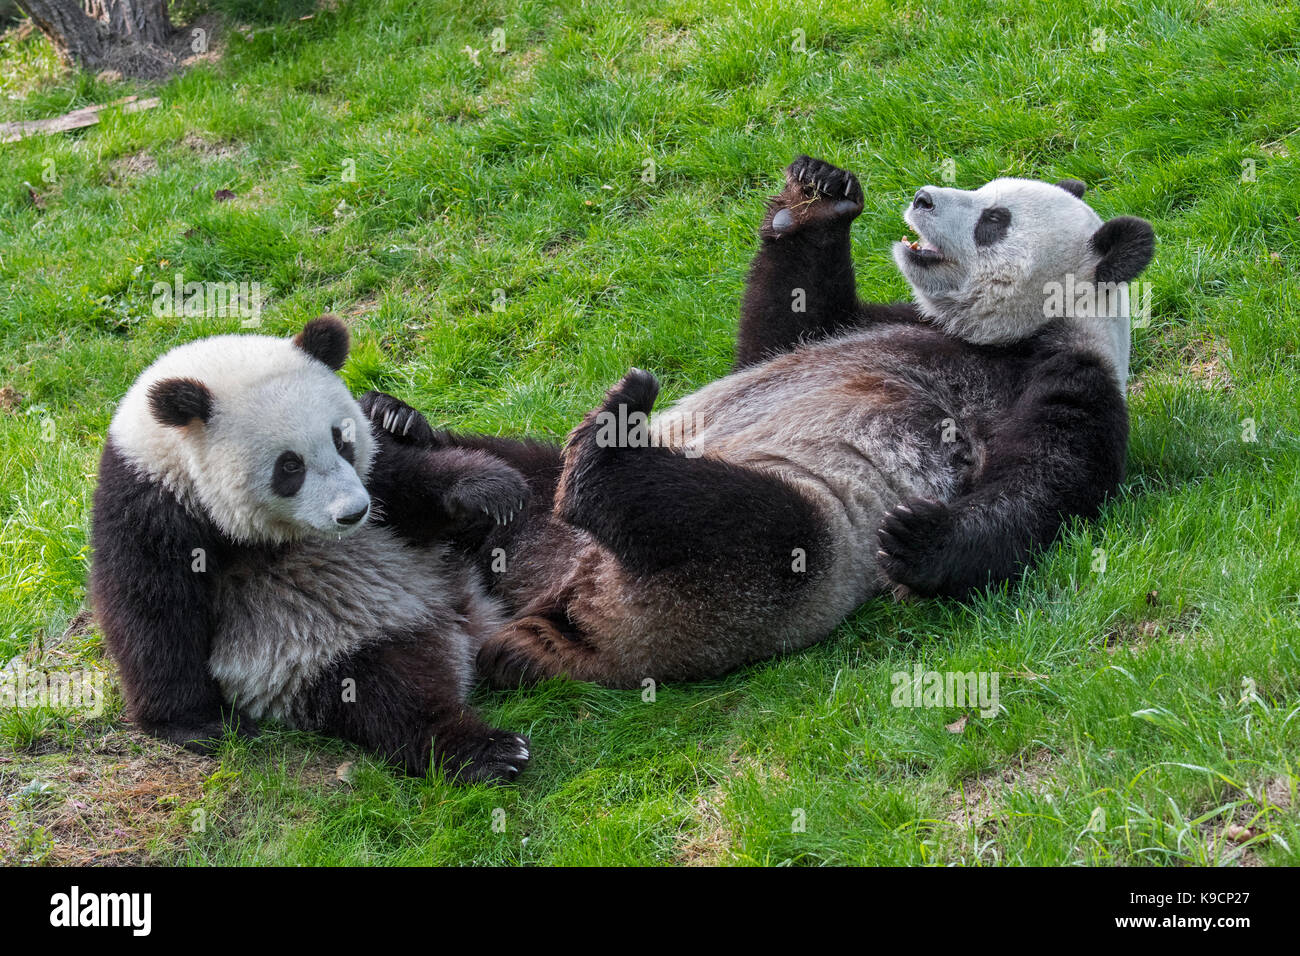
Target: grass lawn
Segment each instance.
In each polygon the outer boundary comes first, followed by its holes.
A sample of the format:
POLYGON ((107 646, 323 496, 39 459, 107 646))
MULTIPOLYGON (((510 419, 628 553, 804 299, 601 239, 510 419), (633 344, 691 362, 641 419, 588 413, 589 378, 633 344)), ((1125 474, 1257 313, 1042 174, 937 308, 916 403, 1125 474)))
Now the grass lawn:
POLYGON ((862 295, 883 301, 907 294, 887 252, 911 192, 951 170, 964 189, 1001 175, 1084 179, 1098 213, 1149 218, 1159 238, 1149 327, 1134 330, 1129 481, 1096 524, 1077 526, 1017 585, 970 603, 868 604, 821 646, 705 684, 660 686, 656 699, 559 680, 526 692, 481 694, 488 719, 533 737, 535 760, 516 786, 464 788, 398 777, 345 744, 277 729, 202 761, 130 732, 116 695, 99 718, 50 709, 0 709, 0 859, 6 862, 175 862, 195 864, 969 863, 1058 864, 1300 863, 1300 277, 1300 14, 1292 0, 763 2, 734 9, 702 0, 426 3, 227 0, 221 53, 155 89, 63 72, 41 36, 0 38, 0 121, 48 117, 134 93, 161 96, 160 107, 0 149, 0 663, 21 654, 35 668, 100 666, 101 640, 84 616, 89 506, 98 455, 116 399, 158 353, 195 337, 239 329, 239 318, 155 318, 151 286, 171 280, 257 282, 270 291, 260 331, 287 335, 322 311, 343 315, 357 343, 343 374, 355 391, 382 387, 457 429, 561 437, 631 364, 659 374, 667 402, 727 372, 744 276, 764 201, 796 152, 819 155, 858 172, 867 198, 853 234, 862 295), (1000 710, 891 707, 891 674, 922 670, 999 673, 1000 710))

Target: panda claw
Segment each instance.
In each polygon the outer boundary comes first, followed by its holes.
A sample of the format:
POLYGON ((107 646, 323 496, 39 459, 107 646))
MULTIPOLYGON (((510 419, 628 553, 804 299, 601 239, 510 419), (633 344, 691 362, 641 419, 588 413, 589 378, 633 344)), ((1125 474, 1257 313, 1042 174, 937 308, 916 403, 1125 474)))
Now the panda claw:
POLYGON ((403 436, 408 435, 415 419, 415 413, 413 411, 408 414, 405 425, 402 432, 403 436))

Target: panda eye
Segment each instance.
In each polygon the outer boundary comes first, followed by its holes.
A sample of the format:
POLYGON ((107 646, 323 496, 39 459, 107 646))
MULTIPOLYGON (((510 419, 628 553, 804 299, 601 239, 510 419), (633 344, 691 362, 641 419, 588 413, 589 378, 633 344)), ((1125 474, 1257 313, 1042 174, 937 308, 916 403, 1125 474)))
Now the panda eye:
POLYGON ((333 427, 331 431, 334 445, 339 455, 350 464, 355 464, 355 444, 351 441, 344 441, 341 429, 337 427, 333 427))
POLYGON ((305 468, 303 458, 293 451, 284 451, 276 460, 272 477, 272 490, 281 497, 291 497, 301 489, 305 479, 305 468))
POLYGON ((976 224, 974 231, 974 241, 977 246, 986 246, 994 244, 1004 238, 1008 230, 1012 217, 1010 211, 1004 207, 991 207, 984 210, 976 224))

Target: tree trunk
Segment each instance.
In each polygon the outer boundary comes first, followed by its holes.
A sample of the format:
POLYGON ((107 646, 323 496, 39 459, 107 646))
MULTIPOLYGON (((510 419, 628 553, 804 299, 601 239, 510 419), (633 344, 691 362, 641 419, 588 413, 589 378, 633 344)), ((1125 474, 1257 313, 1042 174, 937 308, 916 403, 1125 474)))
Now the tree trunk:
POLYGON ((90 71, 114 70, 126 76, 153 78, 165 75, 176 67, 176 56, 166 47, 174 32, 168 13, 167 0, 71 0, 17 0, 19 6, 26 11, 34 23, 51 41, 66 62, 90 71))

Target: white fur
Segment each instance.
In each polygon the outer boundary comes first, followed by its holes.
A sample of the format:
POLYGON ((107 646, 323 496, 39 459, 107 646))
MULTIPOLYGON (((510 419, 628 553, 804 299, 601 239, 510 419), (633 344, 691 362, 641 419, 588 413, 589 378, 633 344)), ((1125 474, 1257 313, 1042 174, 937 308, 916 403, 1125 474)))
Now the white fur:
POLYGON ((240 543, 283 543, 313 532, 340 536, 361 526, 339 526, 336 519, 364 508, 370 500, 364 486, 374 449, 369 423, 337 374, 288 340, 261 335, 227 335, 202 339, 176 348, 163 355, 139 377, 117 408, 109 433, 119 450, 143 474, 161 482, 191 509, 200 508, 231 538, 240 543), (159 423, 150 409, 149 388, 168 378, 189 378, 203 383, 214 395, 211 421, 179 427, 159 423), (275 459, 286 449, 302 455, 307 472, 303 486, 293 497, 279 497, 270 488, 275 459), (354 437, 355 468, 337 454, 331 430, 335 426, 354 437))
MULTIPOLYGON (((220 576, 215 608, 217 618, 209 666, 227 698, 255 718, 270 716, 301 727, 296 703, 327 666, 364 648, 389 641, 394 634, 419 634, 422 640, 438 640, 448 665, 458 675, 462 698, 471 689, 473 659, 483 638, 505 622, 500 608, 482 590, 469 570, 457 568, 443 549, 414 547, 399 540, 388 530, 369 525, 343 542, 311 537, 280 551, 248 551, 220 576), (464 598, 464 606, 450 606, 447 596, 464 598)), ((383 693, 382 687, 357 687, 357 694, 383 693)))
MULTIPOLYGON (((976 344, 1003 344, 1022 340, 1055 319, 1048 310, 1050 284, 1072 282, 1077 286, 1093 282, 1100 257, 1090 242, 1103 221, 1086 203, 1057 185, 1036 181, 1002 177, 972 191, 932 186, 923 187, 933 200, 932 210, 909 205, 902 218, 917 232, 923 247, 936 250, 943 259, 932 264, 920 263, 904 242, 894 243, 894 260, 913 290, 919 309, 954 335, 976 344), (1010 210, 1012 218, 1006 236, 991 246, 977 246, 974 239, 975 226, 983 211, 996 205, 1010 210)), ((1109 360, 1122 390, 1127 379, 1129 352, 1129 305, 1126 289, 1115 296, 1099 299, 1100 306, 1083 315, 1075 314, 1064 323, 1071 336, 1109 360)))

